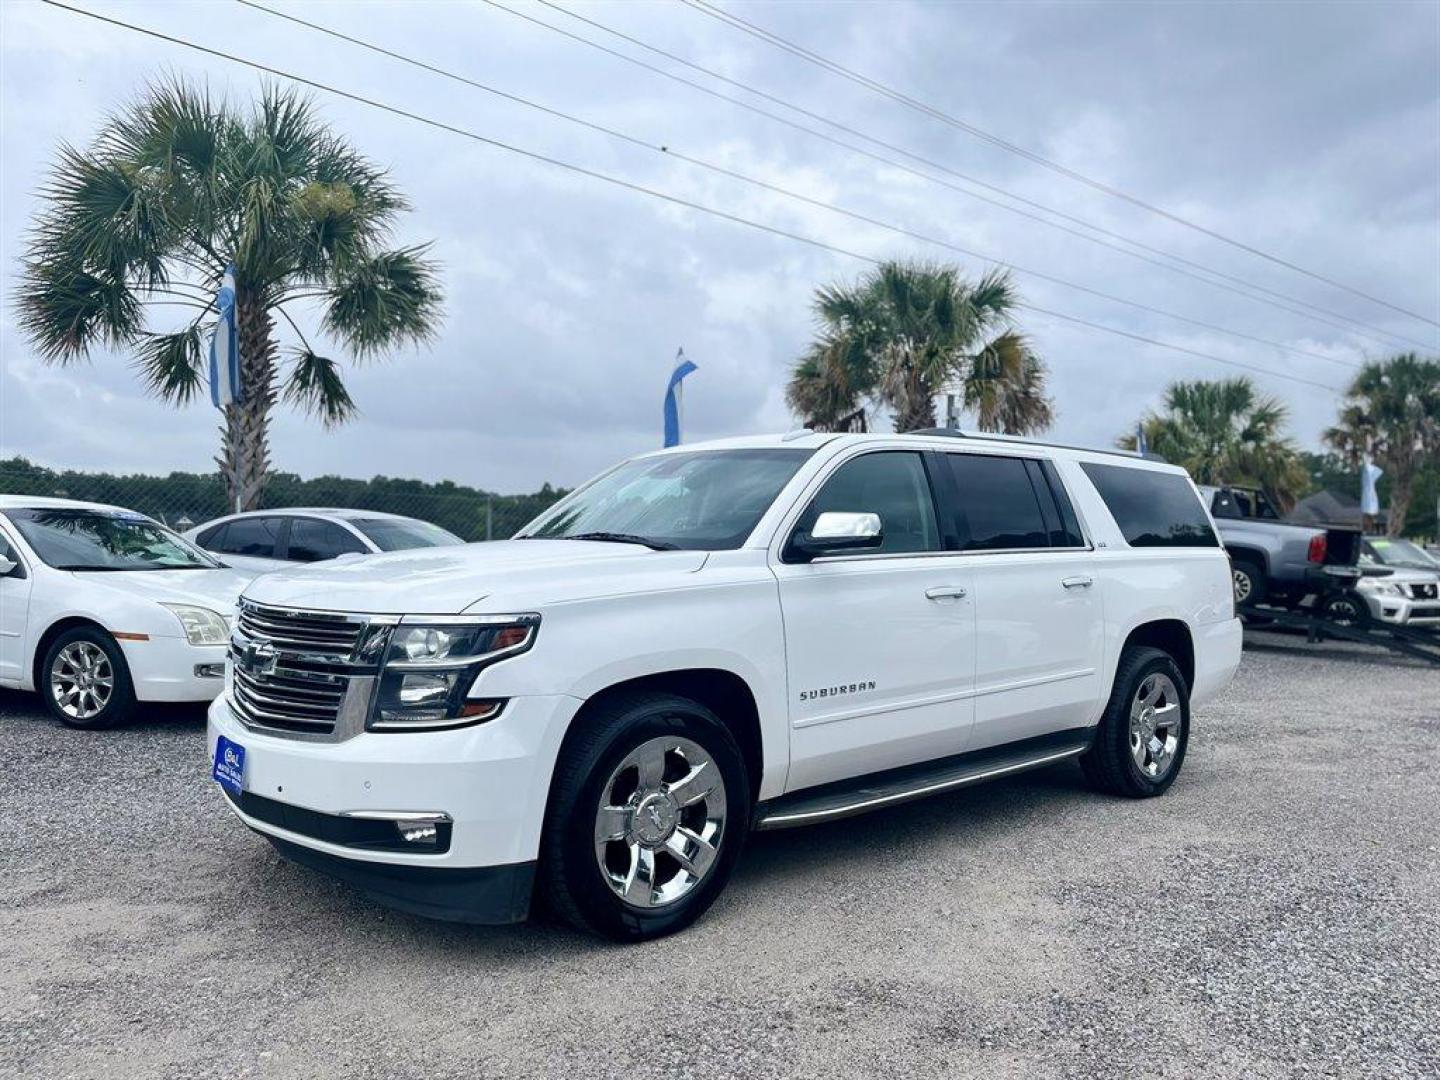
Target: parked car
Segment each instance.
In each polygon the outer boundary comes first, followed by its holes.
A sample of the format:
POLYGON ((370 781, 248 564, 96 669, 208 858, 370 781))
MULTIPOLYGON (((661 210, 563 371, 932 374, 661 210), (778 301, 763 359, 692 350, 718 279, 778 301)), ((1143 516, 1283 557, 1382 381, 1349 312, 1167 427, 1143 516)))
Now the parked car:
POLYGON ((207 702, 221 692, 230 624, 240 592, 253 575, 232 569, 146 516, 118 507, 53 498, 0 495, 0 686, 39 691, 50 713, 72 728, 102 728, 122 722, 132 716, 138 702, 207 702))
POLYGON ((291 509, 243 512, 215 519, 184 533, 186 538, 224 559, 228 564, 262 573, 296 564, 323 561, 348 554, 362 554, 427 547, 465 544, 461 538, 427 521, 375 511, 326 508, 297 508, 291 509))
POLYGON ((1266 604, 1289 608, 1312 607, 1318 610, 1340 610, 1356 603, 1349 594, 1360 575, 1357 565, 1361 549, 1361 531, 1346 527, 1318 527, 1284 521, 1261 490, 1236 486, 1198 488, 1213 516, 1231 562, 1235 600, 1238 605, 1266 604))
POLYGON ((1363 575, 1356 590, 1365 601, 1371 619, 1392 625, 1428 628, 1440 626, 1440 565, 1418 546, 1402 538, 1373 536, 1365 538, 1360 564, 1363 575))
POLYGON ((353 883, 380 901, 429 916, 489 923, 524 918, 534 888, 575 924, 626 941, 684 928, 710 905, 729 877, 748 832, 825 821, 1073 758, 1099 790, 1140 799, 1167 791, 1185 759, 1192 705, 1208 701, 1230 681, 1242 649, 1227 560, 1205 507, 1184 470, 1129 455, 985 438, 797 433, 681 447, 628 460, 566 497, 507 542, 384 554, 258 577, 246 590, 232 642, 232 681, 209 713, 210 766, 235 814, 290 858, 353 883))

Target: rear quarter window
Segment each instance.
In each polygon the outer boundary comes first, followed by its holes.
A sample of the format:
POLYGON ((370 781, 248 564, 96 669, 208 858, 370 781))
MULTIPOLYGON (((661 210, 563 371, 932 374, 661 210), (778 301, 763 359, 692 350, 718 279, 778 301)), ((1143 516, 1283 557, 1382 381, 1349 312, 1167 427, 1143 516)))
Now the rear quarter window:
POLYGON ((1189 479, 1181 474, 1114 465, 1082 463, 1081 467, 1102 497, 1130 547, 1219 547, 1219 542, 1189 479))

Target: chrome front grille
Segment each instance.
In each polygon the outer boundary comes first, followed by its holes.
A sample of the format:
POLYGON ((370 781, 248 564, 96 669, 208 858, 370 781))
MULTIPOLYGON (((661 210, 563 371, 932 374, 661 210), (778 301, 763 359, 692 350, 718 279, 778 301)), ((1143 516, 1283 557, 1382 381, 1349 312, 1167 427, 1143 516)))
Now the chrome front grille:
POLYGON ((248 638, 269 642, 279 649, 344 657, 352 655, 367 625, 366 621, 339 614, 301 611, 242 603, 237 628, 248 638))
POLYGON ((301 739, 340 741, 363 731, 392 618, 307 611, 259 605, 242 599, 236 629, 230 644, 230 701, 234 712, 246 727, 270 734, 301 739))
POLYGON ((1440 599, 1440 583, 1431 583, 1422 582, 1410 584, 1411 598, 1423 600, 1431 600, 1440 599))

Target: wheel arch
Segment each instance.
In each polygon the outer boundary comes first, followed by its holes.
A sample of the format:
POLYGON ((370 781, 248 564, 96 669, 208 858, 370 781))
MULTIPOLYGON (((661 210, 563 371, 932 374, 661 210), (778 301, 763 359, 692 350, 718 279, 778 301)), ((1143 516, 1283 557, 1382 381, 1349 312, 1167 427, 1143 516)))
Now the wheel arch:
POLYGON ((52 623, 38 638, 28 666, 32 682, 31 690, 39 691, 43 684, 42 668, 45 657, 51 645, 57 637, 69 630, 77 628, 88 628, 96 630, 113 638, 111 632, 98 621, 90 617, 72 615, 63 617, 52 623))
POLYGON ((1189 627, 1183 620, 1176 618, 1160 618, 1141 623, 1131 630, 1123 642, 1121 652, 1132 646, 1147 646, 1157 648, 1171 656, 1181 671, 1186 683, 1187 694, 1193 690, 1195 674, 1195 655, 1194 640, 1189 627))
POLYGON ((1268 553, 1262 548, 1240 544, 1236 545, 1226 544, 1225 551, 1233 558, 1237 558, 1257 563, 1268 578, 1271 573, 1268 553))
POLYGON ((751 781, 752 795, 759 792, 765 765, 763 740, 758 702, 754 692, 745 679, 726 668, 700 667, 658 671, 612 683, 590 694, 572 719, 561 743, 561 750, 583 727, 588 716, 597 708, 616 697, 643 692, 668 693, 694 700, 716 714, 735 737, 751 781))

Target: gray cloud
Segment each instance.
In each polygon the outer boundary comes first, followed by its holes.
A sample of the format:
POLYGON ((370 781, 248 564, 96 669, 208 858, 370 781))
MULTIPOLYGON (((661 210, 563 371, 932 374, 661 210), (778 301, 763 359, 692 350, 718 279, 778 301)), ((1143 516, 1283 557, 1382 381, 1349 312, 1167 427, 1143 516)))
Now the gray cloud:
MULTIPOLYGON (((781 393, 787 366, 809 337, 812 287, 864 269, 852 260, 682 210, 326 95, 316 95, 327 119, 392 172, 416 205, 400 240, 434 239, 450 297, 446 327, 434 347, 354 369, 349 378, 362 418, 333 434, 286 412, 275 423, 275 461, 292 472, 447 477, 503 491, 577 481, 616 458, 656 445, 662 385, 677 344, 702 366, 687 386, 690 438, 792 427, 781 393)), ((1425 313, 1440 311, 1440 23, 1428 5, 750 4, 747 16, 974 122, 1256 244, 1425 313)), ((820 198, 1141 301, 1350 361, 1385 350, 1368 340, 1173 276, 824 144, 601 55, 479 4, 295 4, 291 10, 509 90, 820 198)), ((61 466, 156 470, 207 468, 218 419, 207 405, 176 412, 144 397, 121 356, 66 370, 40 366, 17 331, 8 297, 35 190, 59 141, 88 142, 106 112, 165 69, 204 79, 239 98, 257 90, 254 73, 33 3, 1 6, 0 242, 7 302, 0 319, 0 449, 61 466)), ((874 256, 946 253, 568 126, 242 8, 176 3, 106 3, 95 9, 309 75, 486 134, 874 256)), ((1434 329, 1283 271, 1090 191, 785 56, 676 4, 586 4, 585 14, 1041 202, 1388 329, 1434 341, 1434 329)), ((1024 321, 1050 365, 1062 440, 1105 443, 1155 401, 1169 379, 1227 374, 1226 367, 1034 316, 1024 321)), ((1033 302, 1235 360, 1340 384, 1347 369, 1253 345, 1022 278, 1033 302)), ((1296 434, 1311 443, 1334 413, 1334 394, 1262 376, 1261 385, 1291 402, 1296 434)), ((556 23, 564 17, 535 4, 525 9, 556 23)))

